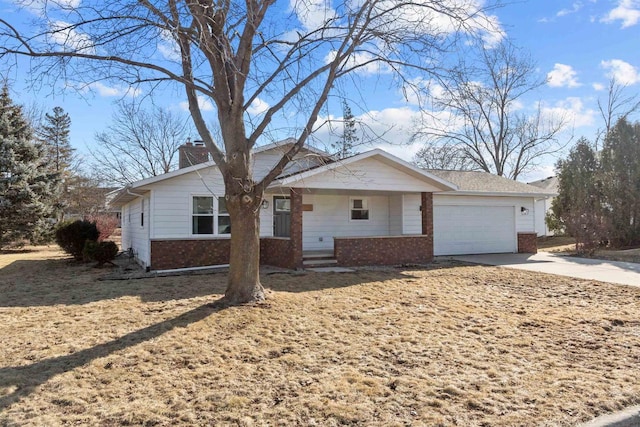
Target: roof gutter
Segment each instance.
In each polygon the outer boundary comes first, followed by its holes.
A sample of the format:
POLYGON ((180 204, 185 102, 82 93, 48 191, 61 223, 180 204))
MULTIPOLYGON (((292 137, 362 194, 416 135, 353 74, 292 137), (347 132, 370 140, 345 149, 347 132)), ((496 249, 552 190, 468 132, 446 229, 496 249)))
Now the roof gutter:
POLYGON ((140 194, 136 193, 130 191, 129 188, 126 188, 126 193, 128 194, 136 197, 143 198, 144 196, 140 194))

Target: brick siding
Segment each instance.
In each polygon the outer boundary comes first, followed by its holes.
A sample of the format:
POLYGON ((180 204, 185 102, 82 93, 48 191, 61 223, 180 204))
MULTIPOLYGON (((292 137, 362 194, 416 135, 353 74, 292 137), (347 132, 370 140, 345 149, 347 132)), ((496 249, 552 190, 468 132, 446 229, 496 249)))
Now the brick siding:
POLYGON ((338 237, 334 238, 335 257, 339 265, 344 266, 383 265, 390 265, 408 263, 427 263, 433 260, 433 250, 432 237, 417 235, 415 236, 393 236, 371 237, 356 237, 350 238, 338 237))
POLYGON ((151 240, 151 263, 150 268, 153 270, 159 270, 228 264, 230 251, 230 238, 198 240, 194 239, 190 240, 151 240))
POLYGON ((291 241, 289 238, 270 237, 260 238, 260 265, 268 265, 282 268, 293 269, 297 268, 297 264, 293 259, 291 250, 292 246, 291 241))
POLYGON ((524 232, 519 232, 517 236, 518 244, 518 253, 530 253, 534 254, 537 253, 537 233, 533 232, 528 233, 524 232))
POLYGON ((431 253, 433 253, 433 236, 434 232, 433 221, 433 193, 429 193, 423 192, 421 195, 421 212, 422 230, 422 234, 428 237, 431 249, 431 253))
MULTIPOLYGON (((213 238, 212 239, 172 240, 151 240, 151 270, 159 270, 196 267, 229 264, 230 238, 213 238)), ((278 267, 294 269, 298 266, 294 261, 292 256, 290 239, 284 238, 272 238, 266 237, 260 239, 260 264, 278 267)))
POLYGON ((292 269, 298 269, 303 267, 303 212, 302 199, 303 189, 293 188, 290 191, 290 207, 291 205, 290 219, 291 258, 292 269))

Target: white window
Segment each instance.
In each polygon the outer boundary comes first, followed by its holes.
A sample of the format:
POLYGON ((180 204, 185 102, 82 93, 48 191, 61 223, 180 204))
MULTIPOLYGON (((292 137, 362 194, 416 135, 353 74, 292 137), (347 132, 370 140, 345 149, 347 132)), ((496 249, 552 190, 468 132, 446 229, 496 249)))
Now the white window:
POLYGON ((274 200, 275 206, 275 211, 278 212, 290 212, 291 208, 290 207, 290 198, 277 198, 274 200))
POLYGON ((226 200, 221 197, 218 200, 218 217, 217 222, 218 230, 218 234, 231 234, 231 224, 229 214, 226 207, 226 200))
POLYGON ((215 198, 211 196, 194 196, 192 204, 192 234, 230 234, 231 230, 231 226, 229 214, 226 208, 225 199, 221 197, 217 199, 217 210, 214 212, 214 202, 215 198))
POLYGON ((214 234, 214 229, 213 227, 214 221, 213 202, 214 198, 207 196, 194 196, 192 204, 192 234, 214 234))
POLYGON ((141 202, 141 208, 140 225, 142 227, 144 227, 144 199, 142 199, 141 202))
POLYGON ((369 220, 369 216, 368 199, 366 198, 350 198, 350 220, 369 220))

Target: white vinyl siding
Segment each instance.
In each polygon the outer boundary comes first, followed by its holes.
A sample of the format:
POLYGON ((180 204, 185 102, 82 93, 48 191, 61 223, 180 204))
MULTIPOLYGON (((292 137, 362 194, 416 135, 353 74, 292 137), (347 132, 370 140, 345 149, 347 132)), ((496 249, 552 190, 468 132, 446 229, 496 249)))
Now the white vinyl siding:
POLYGON ((150 195, 148 194, 141 198, 137 198, 127 204, 123 208, 123 217, 125 217, 122 223, 122 251, 132 249, 138 261, 144 266, 149 265, 149 233, 151 216, 149 211, 150 199, 150 195), (141 219, 144 211, 144 225, 141 227, 141 219))
POLYGON ((369 207, 369 221, 350 221, 350 196, 344 195, 303 195, 303 204, 313 205, 313 210, 303 212, 303 250, 322 250, 333 249, 333 237, 368 236, 386 236, 390 234, 389 217, 389 196, 367 196, 369 207))
POLYGON ((403 227, 402 223, 403 219, 403 196, 400 194, 389 196, 389 231, 390 235, 399 235, 403 234, 403 227))
POLYGON ((536 227, 535 228, 538 236, 553 236, 554 232, 547 227, 545 219, 547 214, 550 210, 553 198, 549 198, 535 201, 535 212, 531 212, 530 215, 534 215, 536 227))
POLYGON ((403 195, 403 206, 402 229, 402 234, 415 235, 422 234, 422 224, 421 201, 421 194, 407 194, 403 195))
MULTIPOLYGON (((367 190, 390 191, 407 192, 438 191, 438 189, 427 184, 423 178, 421 179, 389 165, 382 161, 372 158, 367 158, 342 167, 302 179, 299 185, 306 188, 326 188, 346 190, 367 190)), ((296 186, 295 182, 292 186, 296 186)))
MULTIPOLYGON (((199 196, 224 197, 224 186, 221 175, 216 167, 212 167, 183 175, 151 185, 154 191, 152 211, 154 223, 152 238, 156 239, 169 238, 209 238, 213 235, 192 235, 192 196, 199 196)), ((261 209, 261 236, 272 236, 272 220, 270 212, 271 204, 268 209, 261 209)), ((217 209, 218 204, 215 200, 214 205, 217 209)))

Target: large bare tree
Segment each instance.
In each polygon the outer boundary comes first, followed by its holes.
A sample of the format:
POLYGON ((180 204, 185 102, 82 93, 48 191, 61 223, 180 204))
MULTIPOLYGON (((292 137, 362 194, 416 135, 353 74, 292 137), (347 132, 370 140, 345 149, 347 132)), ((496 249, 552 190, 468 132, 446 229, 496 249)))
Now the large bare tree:
POLYGON ((414 139, 436 147, 434 151, 446 153, 446 158, 453 159, 453 166, 458 166, 463 158, 465 168, 478 169, 515 179, 536 165, 541 156, 559 151, 568 141, 561 143, 558 138, 568 123, 567 117, 546 115, 540 105, 532 112, 525 112, 523 107, 526 96, 545 83, 544 79, 535 79, 536 66, 529 56, 519 50, 506 40, 497 45, 483 45, 477 57, 465 58, 445 77, 430 85, 430 92, 434 108, 441 113, 437 117, 428 113, 417 126, 414 139))
POLYGON ((436 72, 442 55, 462 36, 493 37, 497 19, 487 13, 487 2, 480 0, 369 0, 356 1, 306 0, 136 0, 84 0, 80 3, 60 0, 56 2, 36 1, 36 5, 47 8, 32 25, 24 27, 0 17, 0 56, 19 55, 40 59, 36 72, 55 72, 69 79, 117 79, 133 85, 171 83, 179 85, 184 91, 195 127, 224 178, 226 203, 232 222, 230 265, 225 299, 231 304, 264 299, 264 291, 259 279, 259 210, 265 190, 306 143, 321 111, 338 80, 360 70, 384 70, 403 82, 436 72), (295 132, 295 143, 265 176, 254 179, 252 171, 252 149, 273 123, 277 115, 288 116, 297 112, 299 126, 295 132), (214 141, 200 106, 204 100, 215 106, 222 141, 214 141), (262 115, 249 119, 250 106, 262 103, 270 105, 262 115))
POLYGON ((640 109, 640 100, 637 94, 632 94, 628 93, 628 85, 618 82, 613 76, 609 81, 606 94, 606 98, 598 98, 597 104, 603 123, 603 128, 598 133, 595 143, 595 150, 599 151, 599 142, 605 138, 619 120, 626 120, 640 109))
POLYGON ((107 129, 95 135, 95 144, 90 149, 94 167, 102 177, 102 181, 110 184, 125 185, 152 176, 157 176, 177 167, 177 150, 191 135, 192 129, 187 118, 166 109, 155 106, 150 111, 130 102, 120 102, 107 129))

